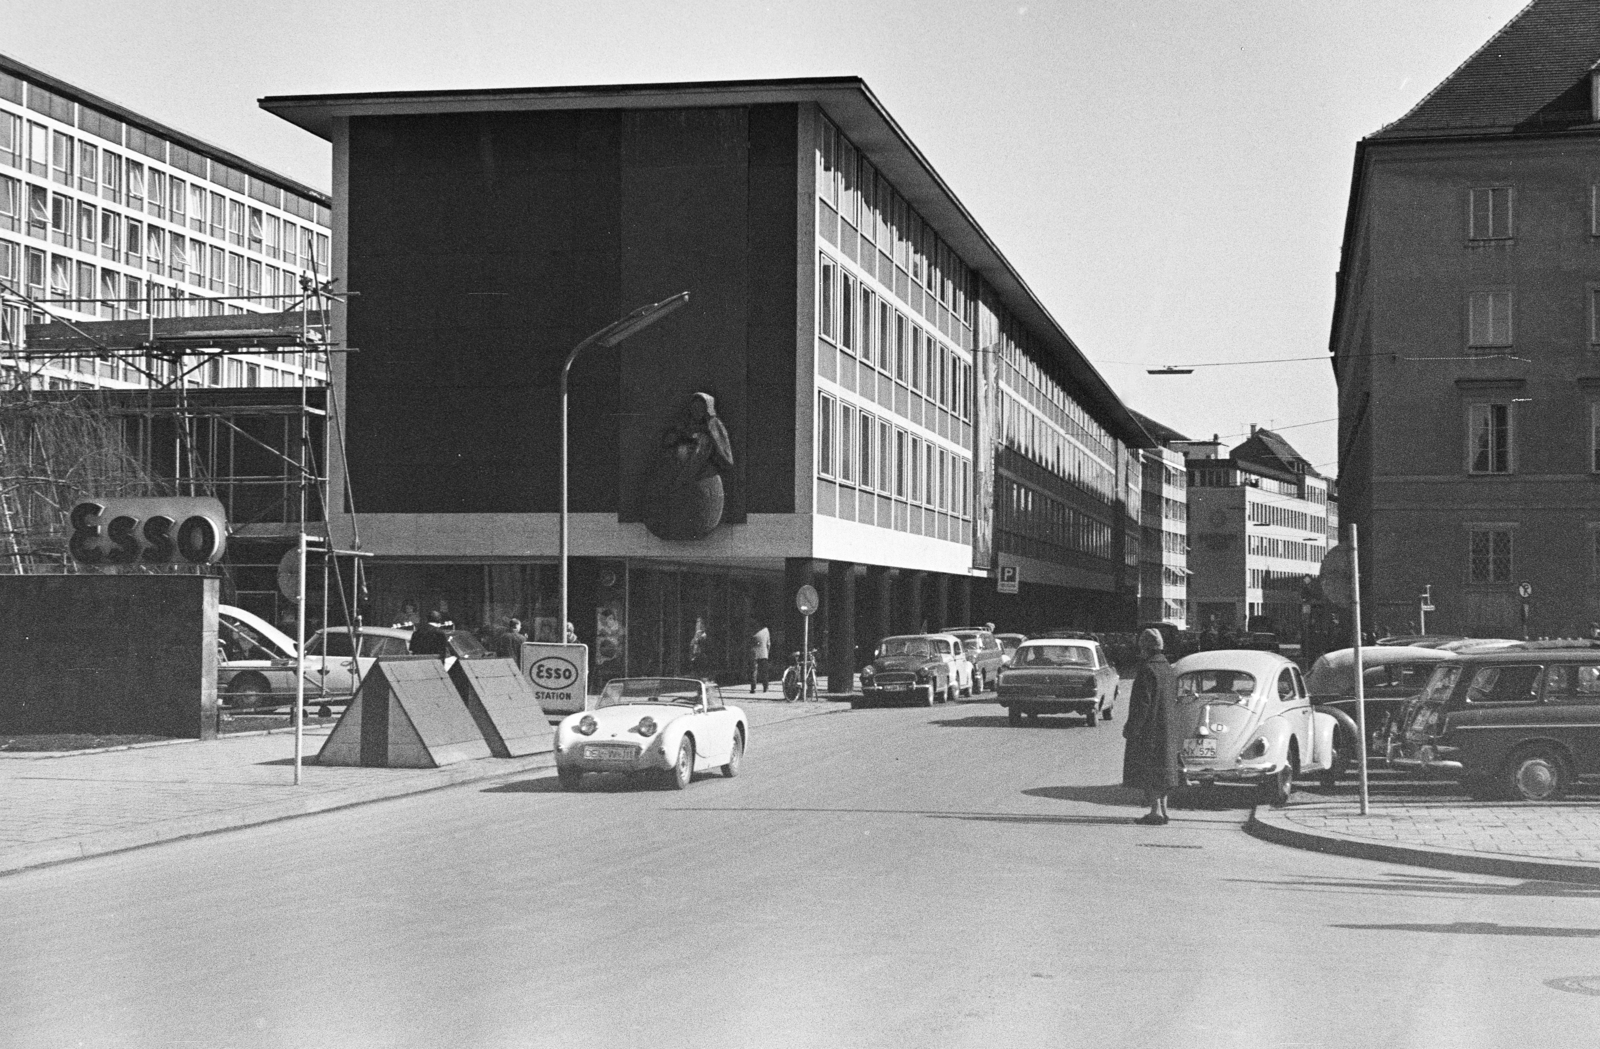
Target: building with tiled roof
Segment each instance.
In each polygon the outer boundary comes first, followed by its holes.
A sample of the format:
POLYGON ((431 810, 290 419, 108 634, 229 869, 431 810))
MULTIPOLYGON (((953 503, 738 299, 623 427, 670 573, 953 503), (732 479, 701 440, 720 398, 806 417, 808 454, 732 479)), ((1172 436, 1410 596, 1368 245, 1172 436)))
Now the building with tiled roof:
POLYGON ((1357 144, 1330 342, 1340 401, 1339 474, 1344 517, 1359 528, 1365 605, 1371 619, 1393 629, 1416 627, 1481 636, 1564 635, 1583 631, 1600 611, 1600 278, 1600 0, 1535 0, 1408 113, 1357 144), (1422 620, 1424 592, 1436 608, 1422 620))

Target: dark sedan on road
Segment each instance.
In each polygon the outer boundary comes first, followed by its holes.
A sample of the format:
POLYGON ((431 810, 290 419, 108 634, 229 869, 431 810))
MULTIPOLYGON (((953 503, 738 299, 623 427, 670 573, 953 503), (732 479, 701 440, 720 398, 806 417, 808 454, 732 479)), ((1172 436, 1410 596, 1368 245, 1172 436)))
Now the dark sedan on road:
POLYGON ((1084 717, 1089 726, 1112 716, 1119 676, 1097 641, 1078 639, 1048 639, 1034 638, 1022 643, 997 683, 997 701, 1007 709, 1010 725, 1021 725, 1024 716, 1035 719, 1044 714, 1074 714, 1084 717))
POLYGON ((880 643, 873 662, 861 671, 862 699, 852 701, 852 708, 884 702, 909 703, 931 706, 936 702, 953 702, 957 697, 958 686, 952 661, 961 643, 949 634, 897 636, 886 638, 880 643))

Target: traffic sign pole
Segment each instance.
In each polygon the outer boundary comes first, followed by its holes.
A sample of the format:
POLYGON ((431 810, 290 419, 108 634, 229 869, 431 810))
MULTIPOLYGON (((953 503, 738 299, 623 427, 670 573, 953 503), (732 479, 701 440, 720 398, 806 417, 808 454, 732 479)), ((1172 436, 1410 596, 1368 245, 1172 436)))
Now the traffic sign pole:
POLYGON ((1357 746, 1359 761, 1359 793, 1360 815, 1369 815, 1368 768, 1368 740, 1365 710, 1362 623, 1359 588, 1358 525, 1350 523, 1350 590, 1353 627, 1353 663, 1358 732, 1357 746))

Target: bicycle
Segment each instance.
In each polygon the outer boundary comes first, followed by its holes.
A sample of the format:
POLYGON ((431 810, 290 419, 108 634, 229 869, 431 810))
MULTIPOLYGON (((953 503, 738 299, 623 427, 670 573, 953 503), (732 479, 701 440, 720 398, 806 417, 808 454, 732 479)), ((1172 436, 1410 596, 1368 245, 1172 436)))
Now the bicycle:
POLYGON ((786 701, 814 701, 819 699, 815 669, 815 652, 811 652, 811 658, 803 660, 802 653, 797 651, 791 654, 791 664, 785 669, 782 680, 782 691, 786 701), (804 694, 802 695, 801 685, 802 675, 805 683, 804 694))

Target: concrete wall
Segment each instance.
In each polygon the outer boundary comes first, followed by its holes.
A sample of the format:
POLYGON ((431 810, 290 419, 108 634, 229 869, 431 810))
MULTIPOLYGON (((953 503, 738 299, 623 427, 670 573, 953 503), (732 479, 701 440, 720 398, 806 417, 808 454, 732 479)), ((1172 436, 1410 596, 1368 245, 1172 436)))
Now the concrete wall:
POLYGON ((213 738, 216 725, 218 579, 194 576, 103 575, 0 576, 0 732, 17 734, 71 732, 163 735, 184 738, 213 738))

